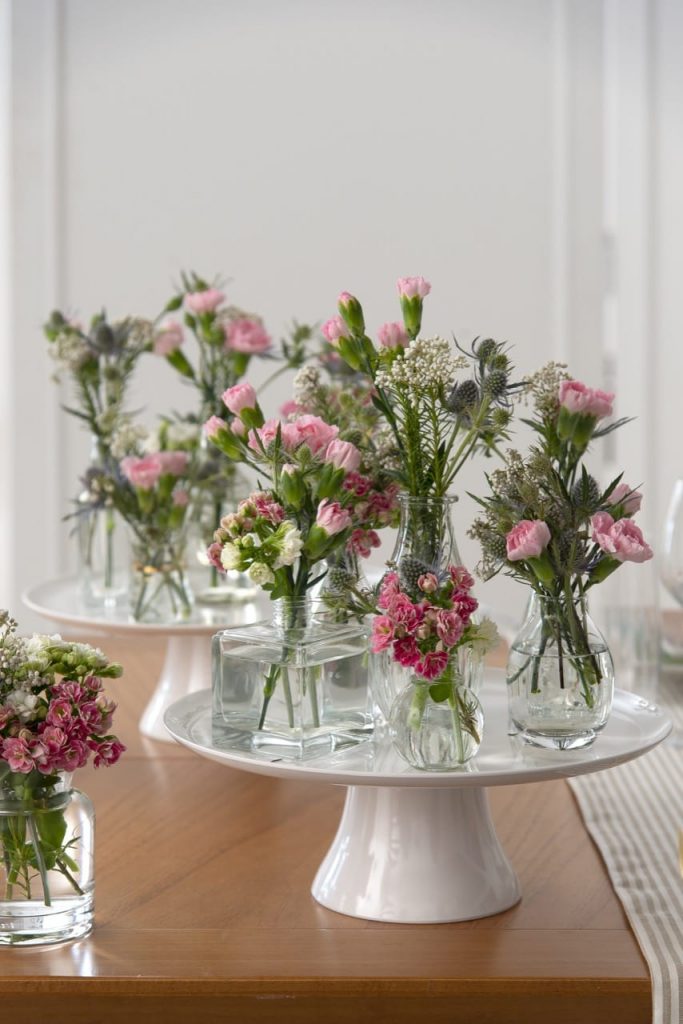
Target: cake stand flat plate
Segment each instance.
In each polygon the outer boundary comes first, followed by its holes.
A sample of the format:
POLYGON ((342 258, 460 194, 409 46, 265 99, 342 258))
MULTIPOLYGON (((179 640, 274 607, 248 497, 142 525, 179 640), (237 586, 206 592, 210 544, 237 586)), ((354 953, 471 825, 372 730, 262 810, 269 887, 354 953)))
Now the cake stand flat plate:
POLYGON ((616 690, 612 714, 605 729, 590 747, 575 751, 547 751, 529 746, 515 736, 508 735, 507 702, 505 675, 500 669, 487 672, 481 697, 485 715, 484 739, 477 758, 462 770, 442 773, 415 770, 402 761, 385 734, 354 747, 301 762, 294 762, 263 754, 226 751, 213 746, 211 726, 211 694, 208 689, 192 693, 173 704, 166 712, 164 719, 167 729, 178 742, 202 756, 234 768, 265 775, 351 786, 431 787, 474 787, 508 785, 554 779, 600 771, 640 756, 665 739, 671 728, 671 722, 659 708, 633 693, 616 690))

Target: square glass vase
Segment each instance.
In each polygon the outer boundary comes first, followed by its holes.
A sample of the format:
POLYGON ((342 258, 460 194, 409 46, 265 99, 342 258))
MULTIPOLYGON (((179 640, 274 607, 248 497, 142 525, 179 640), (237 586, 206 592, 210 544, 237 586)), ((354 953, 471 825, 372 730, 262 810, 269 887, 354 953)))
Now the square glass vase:
POLYGON ((333 621, 327 612, 305 600, 275 602, 273 619, 222 630, 212 638, 212 743, 219 749, 259 753, 297 761, 319 756, 366 741, 372 734, 373 724, 368 682, 368 627, 355 620, 333 621))

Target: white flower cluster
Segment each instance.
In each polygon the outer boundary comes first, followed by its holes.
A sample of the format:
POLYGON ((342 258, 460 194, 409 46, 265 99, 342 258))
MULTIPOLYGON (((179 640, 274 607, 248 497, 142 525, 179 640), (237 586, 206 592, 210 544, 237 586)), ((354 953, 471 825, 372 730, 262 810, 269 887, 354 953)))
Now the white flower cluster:
POLYGON ((419 338, 411 341, 402 355, 395 359, 387 369, 380 369, 376 376, 376 384, 380 389, 407 391, 416 395, 439 389, 450 390, 455 382, 457 372, 467 365, 465 356, 455 356, 450 341, 436 337, 428 339, 419 338))
POLYGON ((312 366, 304 366, 297 372, 293 383, 295 400, 300 404, 305 405, 313 401, 320 386, 320 374, 318 369, 312 366))
POLYGON ((112 325, 115 328, 119 328, 124 325, 128 325, 127 342, 129 347, 138 348, 144 348, 152 343, 154 335, 154 325, 151 321, 141 318, 134 318, 128 321, 118 321, 112 325))
POLYGON ((275 532, 264 544, 258 534, 251 532, 236 540, 224 542, 221 553, 221 562, 226 571, 247 569, 249 577, 260 586, 273 583, 275 579, 274 571, 280 568, 292 565, 300 555, 303 545, 303 539, 300 531, 291 520, 286 520, 280 524, 275 532), (257 550, 263 548, 263 555, 257 550))
POLYGON ((55 360, 62 368, 72 371, 78 370, 92 354, 86 342, 77 334, 72 331, 66 330, 60 332, 55 339, 53 344, 50 348, 50 353, 55 360))
POLYGON ((136 452, 147 436, 147 432, 144 427, 134 424, 128 416, 122 416, 115 425, 111 435, 110 444, 111 454, 117 459, 121 459, 127 455, 136 452))
POLYGON ((468 643, 472 650, 480 655, 484 655, 496 647, 500 640, 499 632, 495 623, 490 618, 485 618, 480 622, 474 628, 471 640, 468 643))

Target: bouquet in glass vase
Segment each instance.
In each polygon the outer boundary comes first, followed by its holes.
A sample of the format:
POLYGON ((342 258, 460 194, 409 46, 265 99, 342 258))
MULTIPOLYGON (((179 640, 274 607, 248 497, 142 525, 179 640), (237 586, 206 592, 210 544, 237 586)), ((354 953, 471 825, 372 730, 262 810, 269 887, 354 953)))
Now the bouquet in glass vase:
POLYGON ((43 328, 50 345, 50 353, 58 367, 57 379, 68 377, 72 385, 74 404, 65 407, 67 412, 80 420, 89 430, 91 437, 90 464, 83 478, 83 490, 77 500, 77 524, 84 600, 89 605, 116 605, 125 599, 125 580, 121 571, 125 551, 120 530, 116 530, 115 510, 109 492, 98 485, 102 477, 112 473, 118 461, 117 442, 130 428, 130 419, 125 407, 127 392, 139 359, 151 346, 154 327, 150 321, 132 317, 110 322, 104 312, 94 315, 87 329, 55 310, 43 328))
POLYGON ((60 941, 86 934, 92 926, 94 881, 93 870, 94 815, 88 798, 70 786, 72 773, 93 758, 95 766, 115 764, 125 748, 110 731, 116 705, 102 690, 102 678, 119 676, 122 670, 99 651, 84 644, 65 642, 58 636, 16 637, 16 622, 5 612, 0 612, 0 872, 4 878, 0 901, 0 945, 31 944, 60 941))
POLYGON ((171 315, 159 325, 153 341, 153 351, 165 359, 197 393, 197 409, 185 419, 196 426, 199 445, 194 457, 191 526, 189 544, 192 574, 198 600, 210 603, 234 600, 249 600, 257 591, 243 574, 232 571, 221 576, 207 560, 206 550, 222 515, 234 509, 240 499, 247 495, 249 487, 235 462, 216 448, 206 444, 199 428, 207 419, 222 412, 221 394, 244 377, 254 357, 279 363, 268 384, 287 368, 300 366, 305 355, 306 343, 313 333, 309 327, 295 323, 289 337, 282 341, 280 354, 273 353, 273 341, 260 316, 228 303, 224 291, 192 272, 182 276, 181 286, 166 306, 171 315), (186 351, 184 326, 194 339, 194 355, 186 351), (184 310, 183 323, 172 317, 173 312, 184 310))
POLYGON ((247 749, 264 749, 297 759, 360 741, 371 729, 364 662, 368 633, 358 622, 333 623, 319 613, 310 593, 325 575, 327 559, 347 543, 353 531, 350 490, 344 485, 360 464, 360 452, 351 442, 340 440, 338 428, 313 415, 303 415, 291 422, 264 419, 253 388, 245 382, 227 390, 222 398, 233 419, 212 418, 206 425, 207 436, 229 457, 248 463, 268 485, 240 503, 236 512, 223 517, 208 555, 218 570, 236 569, 246 573, 275 601, 273 621, 227 630, 213 638, 213 739, 217 745, 247 749))
MULTIPOLYGON (((342 359, 371 383, 373 405, 380 416, 393 451, 392 476, 401 489, 399 496, 401 515, 396 545, 388 565, 397 572, 402 583, 418 574, 431 572, 440 578, 450 565, 461 564, 452 522, 452 510, 457 499, 450 493, 460 469, 476 454, 492 455, 509 435, 513 398, 521 386, 511 379, 512 366, 504 345, 489 338, 475 340, 467 351, 441 337, 420 338, 424 300, 432 288, 423 277, 400 278, 397 285, 403 322, 387 322, 378 329, 376 345, 366 333, 364 312, 357 299, 345 291, 338 297, 339 314, 323 326, 324 336, 342 359)), ((409 680, 408 672, 383 653, 372 658, 371 675, 378 710, 387 719, 393 699, 409 680)), ((470 685, 476 689, 483 669, 482 661, 463 648, 463 670, 470 685)))
POLYGON ((474 624, 471 617, 479 605, 471 592, 474 580, 464 567, 452 565, 440 577, 430 572, 422 574, 408 584, 402 582, 396 572, 388 574, 381 585, 378 602, 380 612, 373 620, 371 646, 374 652, 388 651, 392 659, 411 673, 411 680, 392 702, 389 719, 393 743, 403 758, 416 768, 441 771, 459 767, 471 759, 480 747, 484 719, 480 703, 475 693, 464 684, 458 653, 464 646, 475 650, 482 656, 498 642, 497 628, 489 619, 474 624))
POLYGON ((139 434, 137 450, 121 459, 113 474, 98 478, 98 485, 109 493, 114 507, 128 526, 131 554, 128 598, 132 617, 138 622, 162 622, 183 621, 190 617, 193 607, 193 596, 186 573, 185 551, 187 519, 191 482, 188 476, 190 455, 184 450, 161 450, 141 454, 139 434))
POLYGON ((551 748, 568 749, 589 745, 608 720, 613 694, 613 664, 606 642, 588 614, 588 592, 628 561, 645 562, 653 553, 633 519, 641 504, 641 494, 618 478, 601 487, 584 462, 590 444, 626 423, 625 419, 604 423, 611 416, 614 396, 569 378, 561 365, 551 363, 529 380, 534 416, 526 422, 536 431, 537 441, 526 458, 513 451, 507 453, 506 468, 494 471, 488 479, 491 494, 477 499, 484 509, 470 531, 483 547, 482 573, 487 579, 501 571, 530 587, 531 597, 522 628, 512 645, 507 674, 511 724, 527 742, 551 748))

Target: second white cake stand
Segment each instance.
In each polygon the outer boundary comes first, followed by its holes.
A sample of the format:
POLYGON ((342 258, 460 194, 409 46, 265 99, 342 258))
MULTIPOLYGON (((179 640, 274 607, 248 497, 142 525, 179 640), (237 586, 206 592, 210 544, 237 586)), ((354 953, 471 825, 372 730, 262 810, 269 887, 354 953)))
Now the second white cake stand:
POLYGON ((160 623, 138 623, 131 618, 127 607, 105 608, 91 608, 84 605, 81 596, 81 583, 75 576, 38 584, 23 593, 23 600, 27 607, 50 621, 76 628, 86 633, 120 638, 146 636, 166 638, 166 653, 163 667, 154 692, 140 719, 140 732, 152 739, 169 742, 170 737, 163 723, 163 714, 168 707, 186 694, 204 689, 211 684, 211 636, 220 629, 255 621, 264 613, 255 603, 231 604, 195 608, 191 619, 184 622, 160 623))
POLYGON ((166 727, 177 741, 202 756, 237 769, 285 779, 324 782, 348 787, 339 830, 313 881, 312 894, 325 908, 356 917, 400 923, 434 923, 467 920, 501 912, 520 900, 519 882, 497 837, 489 811, 486 788, 560 778, 603 770, 644 754, 667 736, 672 724, 658 708, 633 694, 617 691, 613 711, 607 727, 592 746, 583 751, 551 752, 533 749, 507 733, 507 700, 503 673, 494 671, 487 675, 482 698, 486 719, 483 745, 469 768, 456 772, 435 773, 413 770, 400 759, 387 738, 382 736, 355 747, 298 764, 268 756, 221 750, 212 741, 210 690, 192 694, 175 703, 165 714, 166 727))

